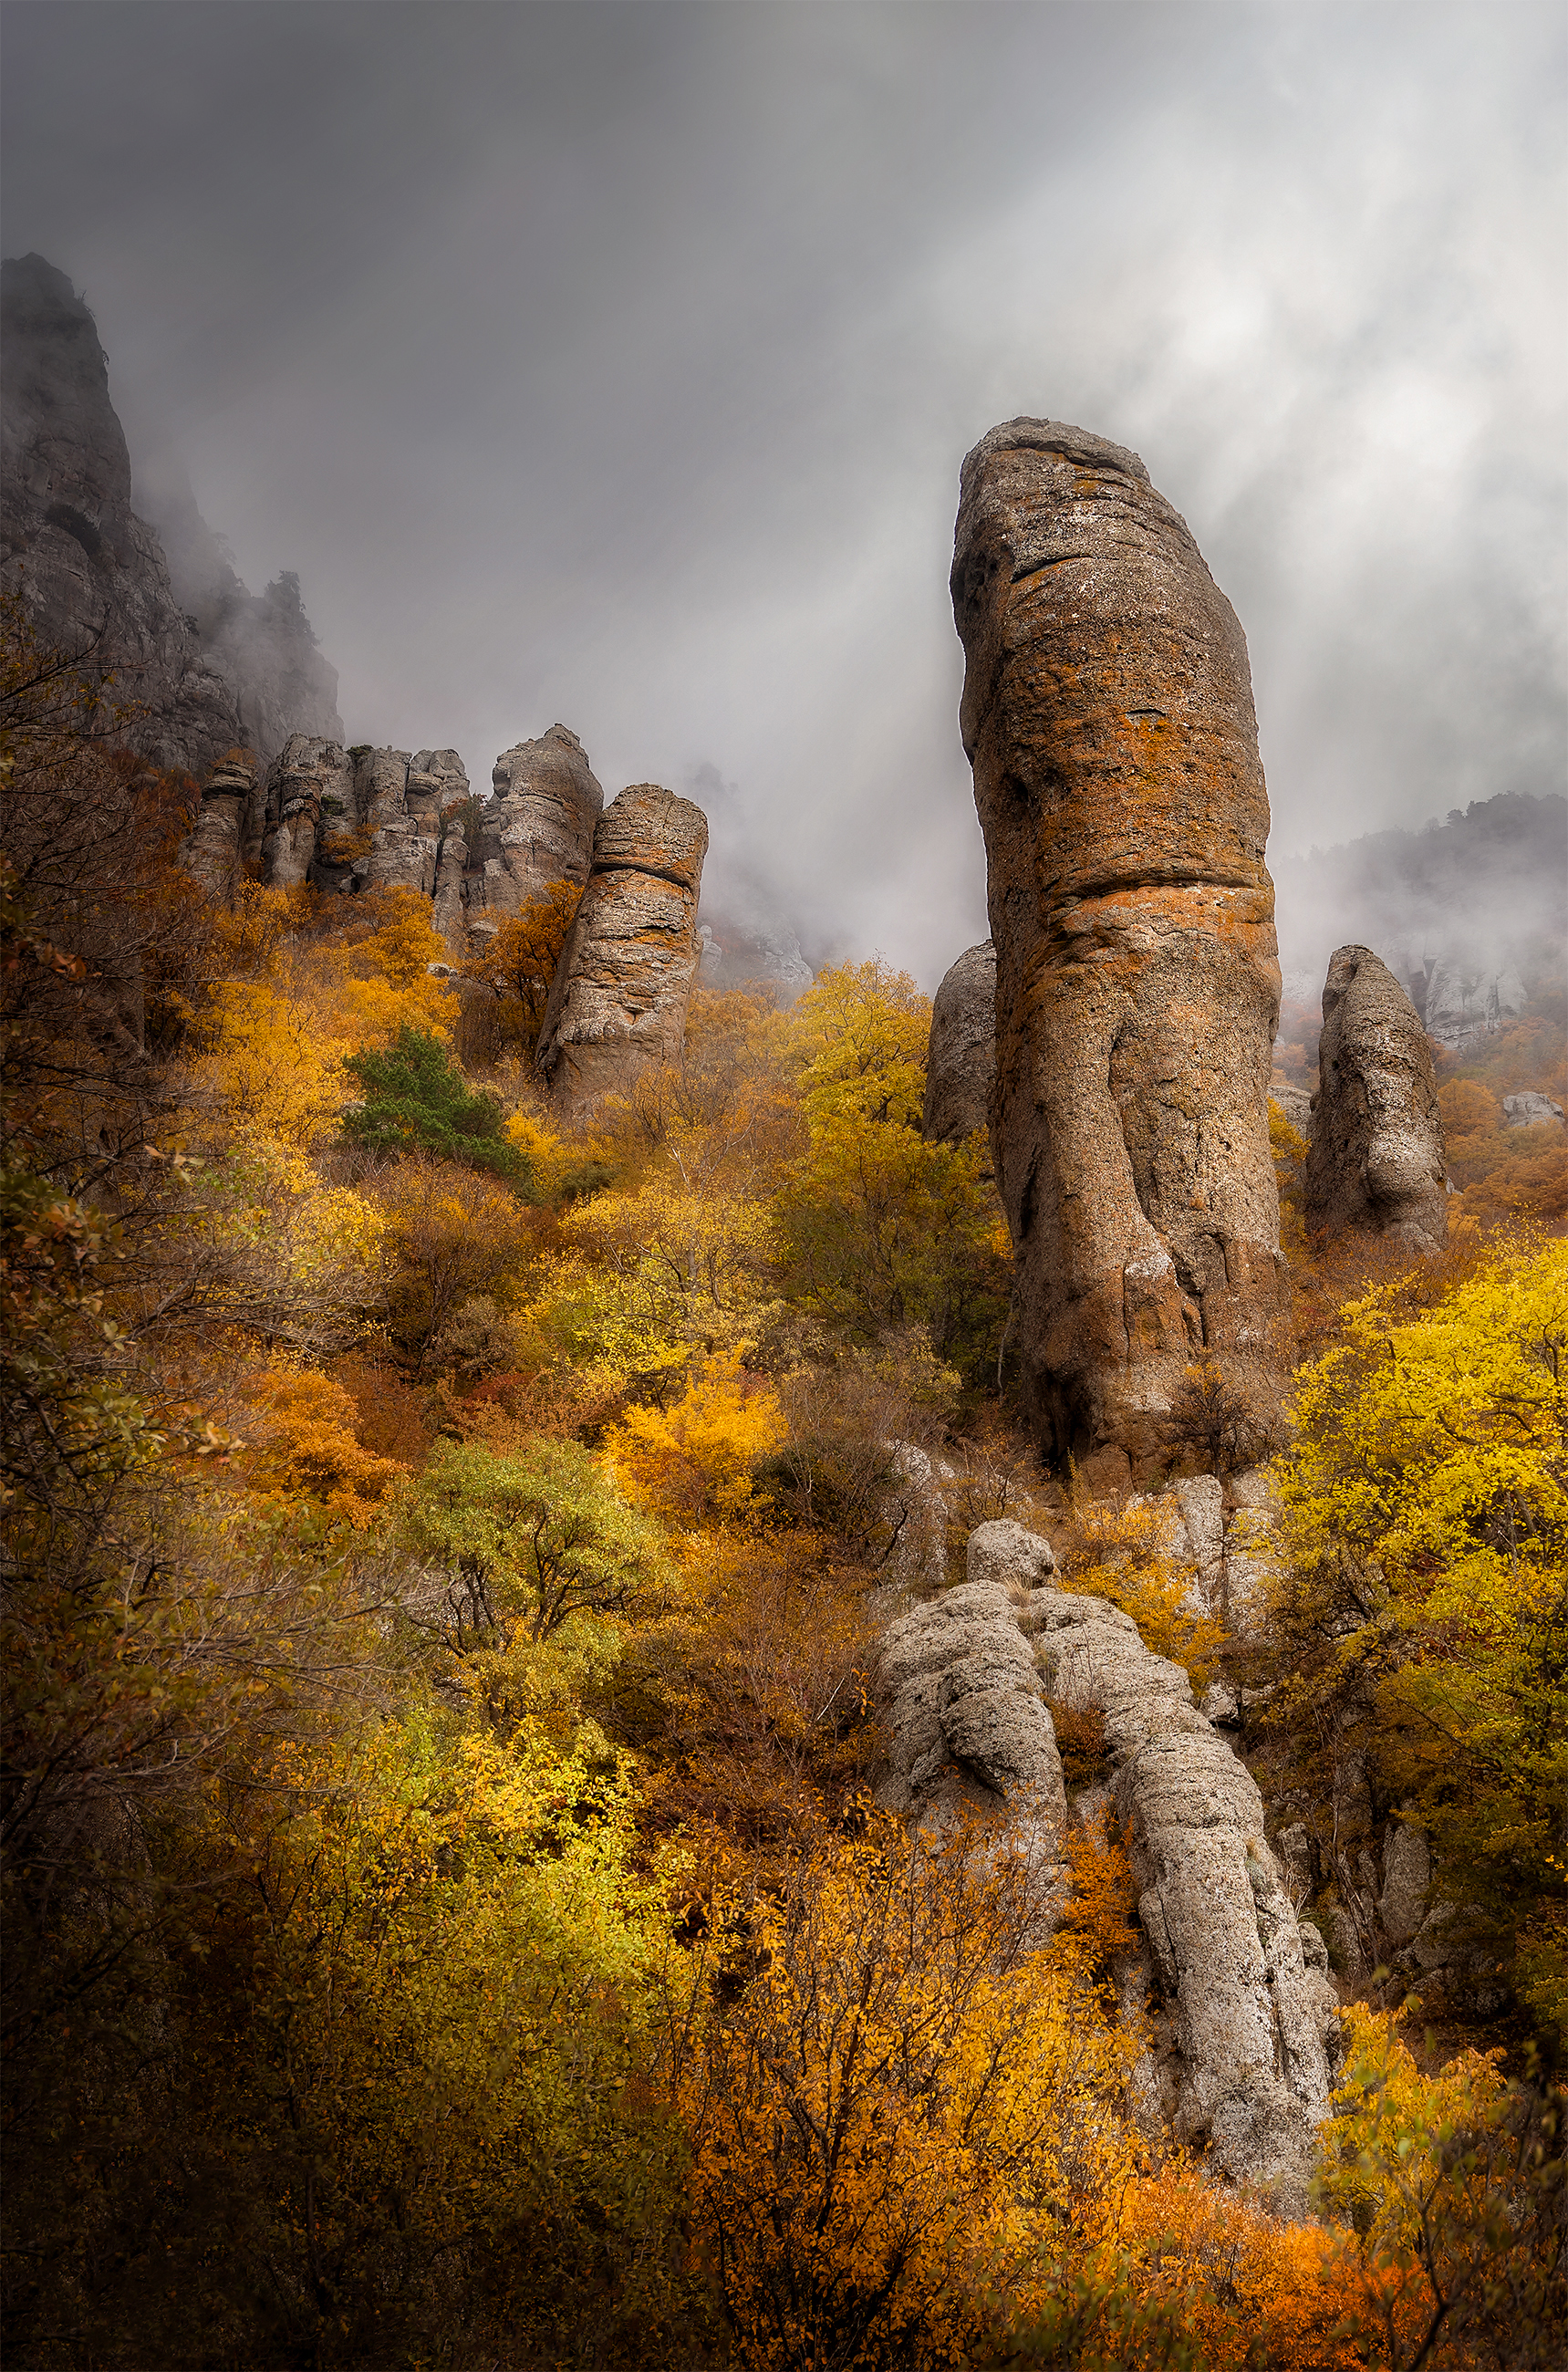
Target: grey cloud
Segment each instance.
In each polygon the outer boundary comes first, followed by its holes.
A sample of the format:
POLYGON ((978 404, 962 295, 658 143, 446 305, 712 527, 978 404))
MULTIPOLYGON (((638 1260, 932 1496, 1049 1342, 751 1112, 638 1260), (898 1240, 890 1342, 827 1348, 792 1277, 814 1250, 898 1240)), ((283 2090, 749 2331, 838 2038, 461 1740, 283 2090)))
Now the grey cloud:
POLYGON ((959 661, 945 593, 958 460, 991 422, 1023 410, 1075 418, 1135 447, 1188 519, 1248 629, 1281 851, 1562 780, 1561 120, 1562 39, 1554 9, 1179 6, 146 6, 10 7, 6 13, 6 250, 36 247, 71 272, 96 308, 134 453, 172 448, 250 584, 297 569, 354 737, 461 749, 470 771, 559 715, 581 733, 601 780, 690 783, 703 763, 736 788, 715 836, 714 872, 773 878, 821 948, 879 948, 934 985, 954 950, 983 934, 983 859, 955 721, 959 661))

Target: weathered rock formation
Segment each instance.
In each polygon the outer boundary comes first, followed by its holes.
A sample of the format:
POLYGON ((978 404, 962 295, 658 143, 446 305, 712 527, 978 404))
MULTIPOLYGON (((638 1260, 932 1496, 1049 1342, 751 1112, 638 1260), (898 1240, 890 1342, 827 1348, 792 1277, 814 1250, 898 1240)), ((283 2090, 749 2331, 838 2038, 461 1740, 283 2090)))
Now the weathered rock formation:
POLYGON ((698 951, 694 927, 708 829, 702 808, 656 785, 629 786, 601 815, 595 832, 587 883, 556 972, 541 1030, 537 1062, 554 1105, 563 1112, 585 1112, 610 1094, 625 1094, 648 1067, 679 1062, 698 951))
POLYGON ((286 573, 256 598, 239 582, 185 487, 178 543, 181 565, 172 570, 157 529, 133 508, 131 457, 109 393, 107 365, 91 314, 65 274, 35 254, 0 265, 0 343, 3 346, 4 424, 0 445, 0 511, 4 519, 3 582, 20 592, 39 640, 114 671, 114 697, 140 711, 127 721, 126 738, 156 762, 203 774, 232 749, 246 748, 267 762, 293 731, 342 739, 334 671, 320 655, 301 602, 297 579, 286 573))
POLYGON ((518 744, 497 757, 493 773, 493 795, 483 809, 478 843, 470 857, 479 878, 470 883, 467 903, 470 928, 494 931, 557 879, 586 883, 593 855, 595 831, 604 806, 603 793, 575 734, 558 723, 539 738, 518 744))
POLYGON ((1313 1100, 1313 1124, 1305 1175, 1305 1213, 1307 1227, 1337 1234, 1353 1227, 1399 1234, 1423 1250, 1437 1250, 1446 1239, 1447 1222, 1446 1169, 1431 1050, 1412 1004, 1396 979, 1369 948, 1349 946, 1337 950, 1330 964, 1322 999, 1323 1025, 1318 1052, 1319 1087, 1313 1100))
POLYGON ((944 975, 934 1001, 928 1048, 923 1133, 926 1139, 959 1143, 988 1127, 990 1099, 995 1075, 995 1012, 996 955, 990 940, 965 950, 944 975))
POLYGON ((1502 1099, 1504 1125, 1509 1128, 1545 1125, 1562 1127, 1565 1122, 1564 1107, 1541 1092, 1527 1090, 1505 1096, 1502 1099))
POLYGON ((1143 1469, 1158 1458, 1169 1407, 1196 1351, 1206 1347, 1251 1401, 1272 1402, 1283 1369, 1285 1304, 1266 1099, 1279 995, 1271 883, 1263 860, 1268 820, 1244 636, 1186 528, 1132 452, 1063 424, 1020 419, 992 431, 964 462, 952 579, 954 610, 967 661, 961 719, 988 855, 990 911, 997 966, 993 1155, 1018 1266, 1016 1333, 1046 1448, 1083 1456, 1109 1445, 1143 1469))
POLYGON ((1005 1582, 975 1569, 970 1580, 904 1614, 886 1630, 878 1659, 879 1684, 887 1704, 890 1773, 879 1795, 885 1808, 937 1826, 963 1810, 1001 1813, 1037 1831, 1053 1873, 1067 1812, 1060 1758, 1041 1682, 1005 1582))
POLYGON ((219 761, 203 791, 198 814, 191 835, 180 855, 185 867, 216 901, 231 901, 240 879, 249 819, 257 796, 257 773, 247 760, 219 761))
POLYGON ((65 274, 35 254, 0 263, 0 509, 5 541, 0 582, 20 595, 39 641, 115 673, 114 697, 143 711, 127 730, 130 740, 157 763, 203 773, 242 738, 233 690, 203 653, 197 634, 178 606, 157 534, 132 510, 130 458, 109 393, 107 365, 91 314, 65 274))
POLYGON ((1262 1800, 1247 1768, 1193 1704, 1186 1672, 1145 1648, 1132 1620, 1101 1599, 1070 1595, 1051 1587, 1050 1547, 1015 1524, 986 1524, 970 1535, 969 1582, 898 1618, 885 1633, 879 1664, 892 1770, 881 1800, 922 1824, 941 1823, 961 1809, 988 1810, 1031 1846, 1048 1912, 1067 1819, 1112 1802, 1126 1832, 1156 2012, 1144 2090, 1184 2142, 1207 2150, 1231 2181, 1271 2181, 1298 2195, 1312 2161, 1314 2130, 1328 2110, 1337 2006, 1320 1937, 1301 1926, 1265 1836, 1262 1800), (1070 1815, 1049 1707, 1104 1717, 1108 1784, 1088 1789, 1070 1815))

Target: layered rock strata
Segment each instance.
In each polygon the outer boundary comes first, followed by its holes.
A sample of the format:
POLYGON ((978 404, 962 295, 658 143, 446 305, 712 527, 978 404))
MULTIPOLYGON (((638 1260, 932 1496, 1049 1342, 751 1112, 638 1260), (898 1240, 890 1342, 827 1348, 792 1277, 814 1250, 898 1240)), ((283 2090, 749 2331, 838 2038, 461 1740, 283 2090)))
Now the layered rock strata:
MULTIPOLYGON (((980 1526, 969 1541, 969 1581, 900 1616, 885 1632, 878 1666, 892 1768, 880 1800, 923 1826, 942 1826, 964 1811, 990 1811, 1031 1848, 1049 1914, 1069 1813, 1049 1707, 1101 1714, 1105 1726, 1108 1785, 1087 1791, 1077 1810, 1112 1804, 1128 1840, 1147 1954, 1143 1977, 1155 2000, 1153 2043, 1143 2091, 1183 2142, 1205 2148, 1231 2181, 1270 2180, 1299 2193, 1312 2161, 1315 2128, 1328 2109, 1338 2008, 1320 1937, 1300 1925, 1265 1834, 1262 1799, 1246 1767, 1194 1705, 1186 1671, 1146 1649, 1132 1620, 1102 1599, 1070 1595, 1053 1587, 1051 1547, 1016 1523, 980 1526)), ((1208 1541, 1214 1509, 1191 1510, 1208 1541)))
POLYGON ((227 902, 236 891, 244 864, 248 819, 257 794, 256 770, 245 760, 224 760, 215 768, 203 790, 198 813, 191 834, 180 852, 181 864, 215 901, 227 902))
POLYGON ((926 1139, 959 1143, 989 1127, 990 1103, 995 1068, 996 955, 990 940, 965 950, 944 975, 934 1001, 928 1048, 923 1134, 926 1139))
POLYGON ((1356 1228, 1398 1235, 1423 1250, 1434 1251, 1446 1241, 1447 1224, 1446 1174, 1431 1050, 1413 1005, 1393 974, 1365 947, 1345 947, 1331 958, 1322 998, 1323 1025, 1318 1052, 1319 1087, 1312 1102, 1313 1123, 1305 1174, 1305 1214, 1307 1228, 1335 1235, 1356 1228))
POLYGON ((965 459, 951 587, 967 667, 960 721, 988 854, 990 911, 997 969, 993 1149, 1018 1267, 1016 1331, 1044 1447, 1057 1456, 1116 1448, 1142 1471, 1158 1459, 1171 1402, 1195 1354, 1206 1348, 1250 1401, 1272 1403, 1282 1381, 1286 1311, 1266 1099, 1279 995, 1272 887, 1263 858, 1269 820, 1243 634, 1180 517, 1155 490, 1138 456, 1077 428, 1025 418, 993 430, 965 459))
POLYGON ((589 876, 552 984, 540 1039, 538 1066, 554 1106, 564 1113, 584 1113, 610 1095, 627 1093, 649 1067, 679 1062, 697 956, 695 921, 708 828, 702 808, 656 785, 631 785, 604 811, 595 831, 589 876))
POLYGON ((593 859, 595 834, 604 806, 603 793, 576 735, 558 722, 538 739, 521 743, 498 756, 493 771, 493 796, 484 808, 474 860, 482 877, 470 891, 470 926, 479 931, 494 930, 558 879, 586 884, 593 859))

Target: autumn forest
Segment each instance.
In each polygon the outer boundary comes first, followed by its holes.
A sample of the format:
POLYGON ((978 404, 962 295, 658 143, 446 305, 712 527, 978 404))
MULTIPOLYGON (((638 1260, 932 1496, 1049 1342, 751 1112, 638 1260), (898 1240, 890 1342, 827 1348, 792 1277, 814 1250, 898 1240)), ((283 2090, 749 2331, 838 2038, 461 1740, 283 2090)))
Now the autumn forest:
MULTIPOLYGON (((558 882, 467 959, 494 995, 466 999, 420 894, 244 885, 219 906, 178 865, 196 785, 129 754, 112 683, 35 642, 10 605, 4 673, 5 1449, 4 1971, 6 2350, 17 2372, 735 2366, 752 2372, 929 2372, 944 2366, 1214 2367, 1214 2372, 1503 2372, 1558 2363, 1568 2314, 1562 2085, 1568 2008, 1568 1169, 1561 1127, 1505 1128, 1504 1093, 1568 1096, 1561 980, 1505 1028, 1437 1061, 1456 1211, 1444 1252, 1307 1232, 1300 1135, 1273 1111, 1297 1361, 1284 1425, 1247 1444, 1200 1360, 1170 1421, 1167 1475, 1267 1467, 1280 1516, 1260 1599, 1231 1624, 1194 1611, 1144 1496, 1105 1497, 1040 1457, 1017 1405, 1010 1244, 983 1133, 954 1145, 921 1133, 930 1000, 877 957, 825 969, 792 1006, 763 991, 695 992, 684 1056, 574 1128, 541 1100, 531 1059, 578 890, 558 882), (1299 1832, 1295 1905, 1335 1964, 1342 2053, 1307 2195, 1223 2184, 1146 2111, 1137 1897, 1116 1818, 1075 1826, 1050 1919, 1025 1861, 970 1824, 916 1833, 877 1801, 887 1762, 876 1645, 891 1610, 958 1581, 975 1527, 1011 1517, 1053 1542, 1060 1587, 1105 1599, 1203 1691, 1229 1687, 1272 1828, 1299 1832), (1466 1942, 1446 1991, 1389 1964, 1359 1877, 1395 1806, 1420 1831, 1466 1942)), ((1096 1778, 1104 1725, 1063 1711, 1056 1727, 1070 1790, 1096 1778)), ((1316 1017, 1286 1012, 1284 1075, 1313 1083, 1316 1017)))

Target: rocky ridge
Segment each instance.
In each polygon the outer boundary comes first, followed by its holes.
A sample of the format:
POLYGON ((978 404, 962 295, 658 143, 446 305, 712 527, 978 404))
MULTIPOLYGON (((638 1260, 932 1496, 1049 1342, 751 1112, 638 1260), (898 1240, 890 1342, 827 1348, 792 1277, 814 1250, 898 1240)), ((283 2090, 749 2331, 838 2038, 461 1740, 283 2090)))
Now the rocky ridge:
POLYGON ((212 581, 175 584, 159 534, 133 506, 132 459, 110 396, 107 364, 91 313, 65 274, 36 254, 0 263, 3 416, 0 448, 1 583, 20 595, 39 642, 113 671, 112 697, 128 705, 127 741, 156 763, 202 776, 232 750, 248 749, 266 762, 294 730, 342 738, 334 672, 319 654, 293 576, 284 576, 261 597, 250 596, 190 505, 212 557, 212 581))
POLYGON ((964 461, 952 576, 953 610, 967 659, 961 721, 986 847, 997 974, 993 1151, 1017 1265, 1016 1339, 1047 1453, 1085 1458, 1107 1449, 1138 1471, 1156 1463, 1171 1403, 1196 1349, 1205 1349, 1261 1413, 1278 1397, 1285 1352, 1286 1302, 1266 1101, 1280 989, 1265 845, 1269 820, 1243 634, 1185 527, 1132 453, 1065 424, 1021 419, 991 431, 964 461))

